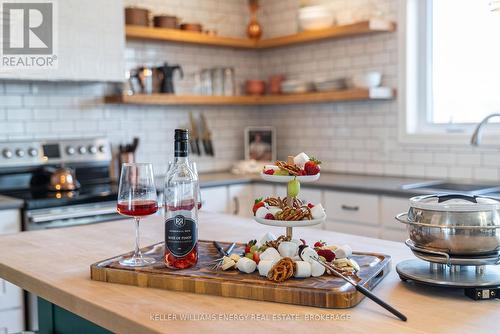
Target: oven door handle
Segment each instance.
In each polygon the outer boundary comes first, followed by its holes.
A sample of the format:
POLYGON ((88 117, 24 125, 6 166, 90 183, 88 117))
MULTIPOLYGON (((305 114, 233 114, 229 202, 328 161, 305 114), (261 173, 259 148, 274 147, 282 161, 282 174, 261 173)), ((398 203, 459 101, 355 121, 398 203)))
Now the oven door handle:
POLYGON ((40 214, 32 214, 29 218, 30 222, 35 224, 48 222, 56 220, 60 220, 74 218, 79 218, 89 216, 105 215, 108 214, 117 213, 116 207, 108 207, 93 209, 88 209, 71 212, 40 214))

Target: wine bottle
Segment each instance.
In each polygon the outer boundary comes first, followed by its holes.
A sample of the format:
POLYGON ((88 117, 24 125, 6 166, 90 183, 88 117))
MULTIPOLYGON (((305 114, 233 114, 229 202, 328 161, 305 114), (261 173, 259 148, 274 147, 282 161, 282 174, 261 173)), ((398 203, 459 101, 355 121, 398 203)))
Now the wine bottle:
POLYGON ((166 176, 164 197, 165 201, 165 249, 164 260, 167 267, 174 269, 183 269, 191 267, 197 263, 198 257, 197 243, 198 239, 197 231, 198 217, 198 175, 190 166, 188 155, 188 130, 182 129, 176 129, 174 139, 174 160, 169 169, 166 176))

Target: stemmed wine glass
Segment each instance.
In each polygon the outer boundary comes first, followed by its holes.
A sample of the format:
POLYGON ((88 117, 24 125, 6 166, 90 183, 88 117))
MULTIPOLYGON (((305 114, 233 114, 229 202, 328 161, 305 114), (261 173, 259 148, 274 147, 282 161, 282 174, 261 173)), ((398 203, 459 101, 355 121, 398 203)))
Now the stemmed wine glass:
POLYGON ((140 236, 139 231, 140 219, 145 216, 151 215, 157 212, 158 208, 157 197, 152 164, 148 163, 122 163, 117 205, 117 211, 122 215, 133 217, 135 221, 135 249, 132 257, 120 260, 120 265, 131 267, 136 267, 149 265, 156 262, 155 258, 144 257, 140 250, 139 244, 140 236))

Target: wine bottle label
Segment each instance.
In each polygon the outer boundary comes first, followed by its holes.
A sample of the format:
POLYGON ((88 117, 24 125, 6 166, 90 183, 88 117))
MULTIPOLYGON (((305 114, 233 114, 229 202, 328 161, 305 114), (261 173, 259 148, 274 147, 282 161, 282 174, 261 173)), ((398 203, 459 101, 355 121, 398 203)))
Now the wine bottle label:
POLYGON ((165 221, 165 246, 174 256, 179 257, 187 256, 195 246, 197 241, 197 227, 195 221, 182 215, 177 215, 171 218, 170 218, 165 221))

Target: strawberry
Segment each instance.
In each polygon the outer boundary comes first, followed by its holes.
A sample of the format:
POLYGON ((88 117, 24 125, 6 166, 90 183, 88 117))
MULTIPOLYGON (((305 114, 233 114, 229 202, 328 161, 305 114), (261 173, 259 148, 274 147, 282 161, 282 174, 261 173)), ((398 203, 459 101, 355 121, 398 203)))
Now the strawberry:
POLYGON ((273 214, 269 213, 267 213, 264 218, 265 219, 271 220, 275 220, 275 218, 273 214))
POLYGON ((304 170, 300 170, 300 176, 304 176, 307 175, 306 171, 304 170))
POLYGON ((252 210, 254 214, 254 216, 256 212, 259 208, 264 206, 266 204, 263 202, 263 198, 260 198, 256 199, 253 207, 252 210))
POLYGON ((331 262, 331 261, 335 260, 335 254, 332 250, 326 249, 319 249, 318 251, 317 249, 317 254, 325 258, 327 262, 331 262))
POLYGON ((320 240, 321 241, 317 241, 314 245, 314 248, 320 248, 326 245, 326 243, 325 242, 320 240))
POLYGON ((258 265, 260 261, 260 253, 256 252, 254 253, 253 254, 253 261, 255 261, 258 265))
POLYGON ((309 209, 310 207, 310 209, 314 207, 315 206, 311 203, 308 203, 307 205, 309 209))
POLYGON ((307 175, 317 175, 319 172, 320 174, 320 167, 321 161, 318 160, 314 158, 311 158, 310 161, 306 162, 304 166, 304 169, 307 175))
POLYGON ((274 175, 274 172, 276 172, 272 169, 268 169, 270 170, 266 170, 265 169, 264 174, 270 175, 274 175))
POLYGON ((250 249, 251 247, 252 246, 248 245, 245 247, 245 254, 250 253, 250 249))

